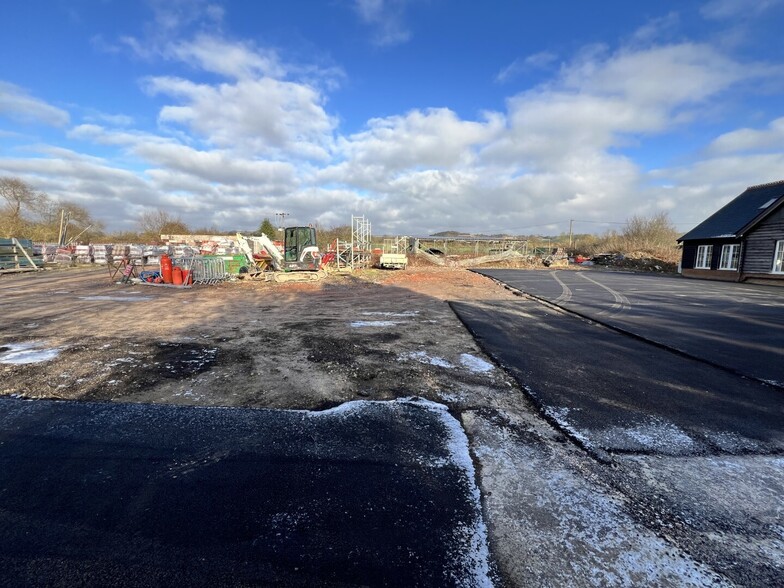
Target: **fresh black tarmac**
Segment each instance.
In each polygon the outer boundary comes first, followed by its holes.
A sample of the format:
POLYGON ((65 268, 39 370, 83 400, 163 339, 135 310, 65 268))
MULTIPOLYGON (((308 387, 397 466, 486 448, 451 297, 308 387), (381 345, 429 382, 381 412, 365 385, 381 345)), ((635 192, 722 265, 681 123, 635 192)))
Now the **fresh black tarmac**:
POLYGON ((564 308, 677 350, 732 371, 784 388, 784 287, 710 281, 668 276, 609 271, 538 270, 534 271, 492 269, 476 271, 502 282, 513 288, 554 303, 564 308))
POLYGON ((443 406, 416 401, 356 402, 323 412, 207 408, 174 406, 40 401, 0 398, 0 586, 451 586, 467 579, 480 586, 487 578, 487 555, 475 483, 454 447, 462 447, 443 406))
POLYGON ((529 393, 545 415, 587 449, 610 452, 655 453, 666 455, 683 455, 725 453, 779 453, 784 451, 784 393, 779 389, 737 376, 621 334, 575 316, 554 311, 537 302, 521 298, 513 302, 451 303, 453 309, 474 335, 482 348, 507 369, 529 393))

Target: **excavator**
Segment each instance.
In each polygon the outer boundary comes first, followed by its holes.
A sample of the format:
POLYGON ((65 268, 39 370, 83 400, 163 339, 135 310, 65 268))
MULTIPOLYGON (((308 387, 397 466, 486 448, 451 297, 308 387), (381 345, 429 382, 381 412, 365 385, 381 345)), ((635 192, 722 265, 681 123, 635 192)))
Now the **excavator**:
POLYGON ((295 281, 310 281, 320 279, 324 274, 321 268, 321 255, 316 243, 316 230, 312 227, 286 227, 284 231, 284 249, 283 254, 267 235, 245 237, 237 232, 237 242, 250 264, 247 273, 252 277, 257 277, 262 274, 262 269, 258 267, 251 244, 256 244, 262 247, 269 255, 272 272, 263 272, 264 277, 278 282, 295 281))

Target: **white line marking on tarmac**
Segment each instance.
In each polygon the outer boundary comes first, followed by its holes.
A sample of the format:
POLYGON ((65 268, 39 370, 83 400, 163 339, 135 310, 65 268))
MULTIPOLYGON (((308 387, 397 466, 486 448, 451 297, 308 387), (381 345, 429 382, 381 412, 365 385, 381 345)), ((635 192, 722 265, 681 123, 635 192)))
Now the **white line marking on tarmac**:
POLYGON ((550 274, 562 288, 562 292, 560 296, 553 301, 556 304, 563 302, 567 302, 571 300, 572 296, 572 292, 568 286, 556 275, 558 273, 555 271, 551 271, 550 274))
MULTIPOLYGON (((609 310, 617 310, 621 312, 627 310, 631 309, 631 304, 628 299, 624 295, 601 283, 589 277, 582 273, 579 274, 583 278, 597 285, 612 294, 615 300, 615 304, 609 310)), ((600 314, 607 311, 602 311, 600 314)))

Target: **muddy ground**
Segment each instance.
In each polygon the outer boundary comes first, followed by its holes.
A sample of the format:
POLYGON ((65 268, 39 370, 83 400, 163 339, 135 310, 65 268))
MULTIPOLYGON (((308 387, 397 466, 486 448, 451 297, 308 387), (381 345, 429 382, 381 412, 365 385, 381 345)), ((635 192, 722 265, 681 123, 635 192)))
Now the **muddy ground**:
POLYGON ((518 386, 503 372, 492 365, 447 305, 445 300, 492 300, 513 298, 512 294, 490 280, 460 268, 420 267, 401 271, 364 270, 347 275, 332 274, 318 282, 280 284, 256 281, 239 281, 182 290, 141 285, 119 285, 111 281, 105 269, 94 267, 0 276, 1 323, 0 353, 26 345, 58 355, 47 361, 23 364, 0 363, 0 393, 22 397, 225 406, 322 409, 356 398, 385 399, 417 395, 457 408, 528 404, 518 386))

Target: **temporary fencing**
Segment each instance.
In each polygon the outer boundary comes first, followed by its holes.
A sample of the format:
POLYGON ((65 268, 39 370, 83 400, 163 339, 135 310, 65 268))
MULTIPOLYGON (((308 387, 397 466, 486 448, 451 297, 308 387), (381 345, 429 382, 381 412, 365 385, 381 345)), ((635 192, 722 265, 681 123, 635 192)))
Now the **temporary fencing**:
POLYGON ((177 257, 172 259, 172 264, 184 269, 189 269, 194 283, 205 284, 212 284, 224 281, 227 277, 227 273, 224 261, 221 257, 191 256, 193 257, 177 257))

